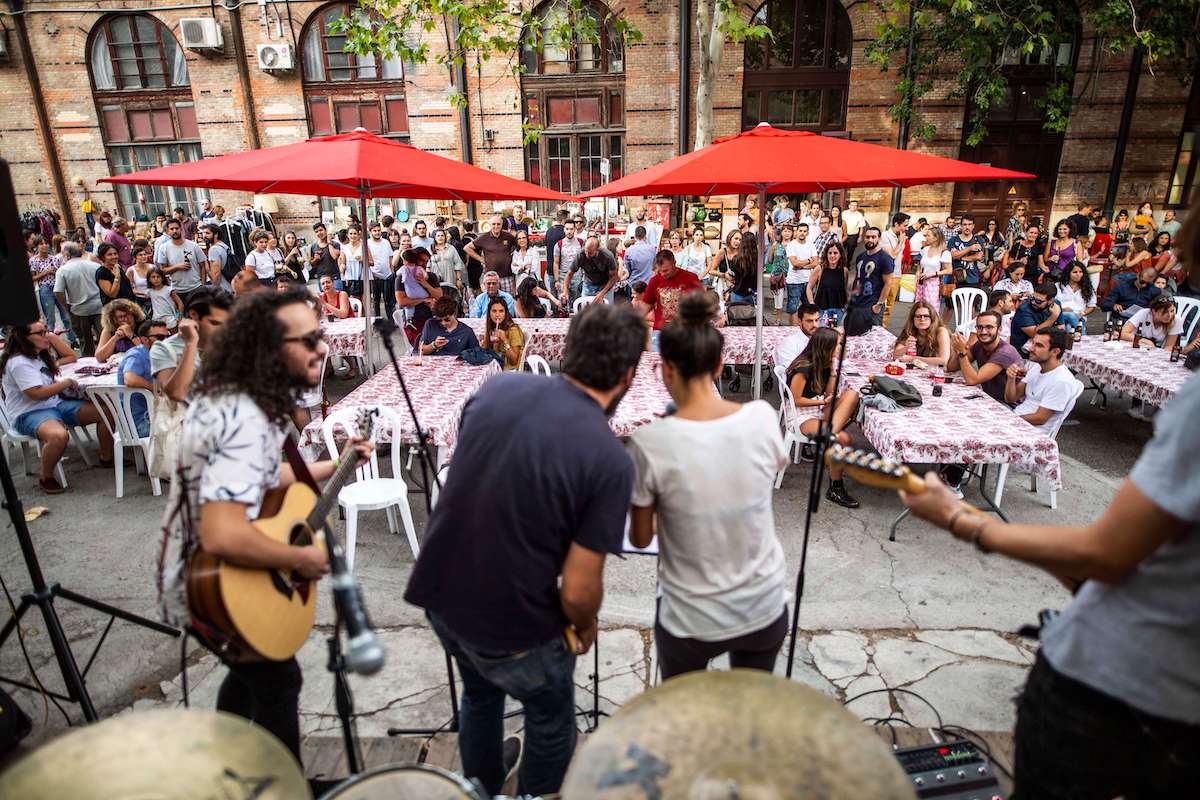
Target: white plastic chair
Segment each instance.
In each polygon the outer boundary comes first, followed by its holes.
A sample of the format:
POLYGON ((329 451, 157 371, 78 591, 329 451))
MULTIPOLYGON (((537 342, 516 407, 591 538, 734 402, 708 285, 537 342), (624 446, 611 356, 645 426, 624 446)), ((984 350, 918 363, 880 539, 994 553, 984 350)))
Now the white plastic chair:
POLYGON ((311 418, 315 420, 320 418, 320 413, 324 392, 323 387, 330 357, 327 351, 322 362, 320 377, 318 386, 302 394, 301 399, 302 406, 309 412, 311 418))
MULTIPOLYGON (((1070 415, 1078 399, 1086 387, 1076 379, 1074 391, 1064 412, 1053 424, 1051 429, 1044 431, 1051 439, 1056 439, 1062 425, 1070 415)), ((1004 463, 999 466, 994 500, 996 507, 1000 506, 1006 478, 1010 467, 1010 463, 1004 463)), ((1050 488, 1049 495, 1049 506, 1052 510, 1057 508, 1057 491, 1050 488)), ((1036 493, 1038 489, 1037 482, 1037 477, 1036 473, 1031 473, 1031 491, 1036 493)))
MULTIPOLYGON (((376 452, 356 470, 356 481, 343 487, 338 496, 338 502, 344 512, 346 524, 345 548, 348 566, 353 567, 357 529, 357 516, 360 511, 386 509, 390 533, 398 534, 395 511, 399 509, 414 560, 420 552, 408 499, 408 488, 402 476, 402 453, 404 449, 399 441, 398 433, 401 429, 401 418, 397 412, 385 406, 375 406, 378 415, 372 441, 377 441, 380 425, 388 425, 392 432, 391 461, 393 478, 380 477, 376 452)), ((335 436, 335 429, 351 430, 361 407, 343 407, 333 412, 323 420, 321 429, 326 448, 332 456, 339 452, 335 436)))
POLYGON ((1177 309, 1177 318, 1181 320, 1183 327, 1183 332, 1179 340, 1180 346, 1186 345, 1192 340, 1200 326, 1200 300, 1193 298, 1177 296, 1174 298, 1177 309))
MULTIPOLYGON (((3 457, 7 459, 9 451, 12 445, 17 445, 21 453, 23 467, 26 475, 32 474, 29 468, 29 462, 26 455, 25 444, 33 443, 37 458, 40 462, 42 446, 36 436, 26 436, 17 432, 3 402, 0 400, 0 446, 3 450, 3 457)), ((65 488, 68 486, 61 458, 55 467, 55 473, 59 483, 65 488)))
POLYGON ((536 355, 529 355, 525 357, 525 366, 529 367, 534 374, 542 374, 548 376, 552 374, 551 366, 542 356, 536 355))
POLYGON ((349 301, 350 307, 355 317, 360 318, 363 316, 363 305, 360 299, 353 297, 348 297, 349 301))
MULTIPOLYGON (((572 313, 577 314, 587 305, 591 303, 595 300, 595 296, 577 297, 572 306, 572 313)), ((607 296, 600 302, 605 303, 609 303, 607 296)))
POLYGON ((953 291, 951 296, 955 317, 955 326, 956 330, 987 308, 987 293, 981 289, 973 288, 958 288, 953 291))
MULTIPOLYGON (((151 436, 141 437, 138 432, 131 406, 132 397, 138 396, 143 399, 152 419, 154 398, 152 392, 145 389, 120 386, 93 386, 86 389, 87 396, 102 412, 103 423, 112 433, 116 498, 122 498, 124 491, 124 463, 123 452, 126 447, 134 450, 135 468, 140 475, 149 461, 151 449, 151 436)), ((161 496, 161 481, 151 474, 150 479, 153 496, 161 496)))
MULTIPOLYGON (((797 412, 793 396, 786 380, 786 373, 782 367, 776 366, 772 368, 775 375, 780 399, 780 416, 783 427, 785 449, 794 464, 799 462, 800 448, 811 441, 805 434, 801 433, 800 428, 805 419, 801 418, 797 412)), ((786 471, 786 467, 778 472, 775 481, 775 489, 779 489, 786 471)))

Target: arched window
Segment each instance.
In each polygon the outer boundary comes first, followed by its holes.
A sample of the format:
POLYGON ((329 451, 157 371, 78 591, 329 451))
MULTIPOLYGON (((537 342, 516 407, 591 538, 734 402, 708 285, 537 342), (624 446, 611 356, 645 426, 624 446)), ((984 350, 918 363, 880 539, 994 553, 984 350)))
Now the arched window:
POLYGON ((563 0, 548 0, 535 10, 536 22, 523 35, 521 84, 527 119, 543 128, 539 141, 526 145, 526 178, 531 181, 571 195, 589 190, 623 175, 625 122, 624 107, 623 40, 610 10, 601 3, 588 0, 577 13, 563 0), (560 39, 553 30, 566 22, 571 33, 568 41, 560 39), (578 32, 594 30, 599 42, 578 32), (608 161, 609 176, 602 175, 602 163, 608 161), (572 13, 584 16, 580 19, 569 19, 572 13))
POLYGON ((332 30, 333 23, 351 13, 364 13, 345 3, 334 3, 318 9, 309 19, 302 34, 302 79, 310 131, 314 136, 348 132, 360 127, 381 135, 407 140, 409 129, 403 65, 399 58, 381 59, 371 55, 363 56, 345 52, 347 37, 332 30))
POLYGON ((775 37, 768 41, 747 43, 745 47, 743 95, 743 129, 765 121, 777 127, 816 130, 841 130, 845 127, 852 49, 852 28, 849 17, 840 0, 767 0, 754 15, 753 23, 769 26, 775 37))
MULTIPOLYGON (((196 114, 184 53, 171 31, 156 18, 143 14, 122 14, 103 17, 92 30, 88 58, 92 86, 111 172, 117 175, 202 158, 196 114)), ((171 187, 118 185, 116 189, 120 213, 131 218, 167 213, 179 205, 194 211, 199 200, 208 196, 206 191, 171 187)))

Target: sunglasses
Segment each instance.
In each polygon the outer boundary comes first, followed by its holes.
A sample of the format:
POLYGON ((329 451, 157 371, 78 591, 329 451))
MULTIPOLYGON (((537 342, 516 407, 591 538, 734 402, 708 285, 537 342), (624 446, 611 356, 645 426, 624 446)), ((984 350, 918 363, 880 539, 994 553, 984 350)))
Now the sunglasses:
POLYGON ((914 315, 914 319, 921 320, 919 319, 931 320, 932 316, 925 314, 917 314, 919 315, 914 315))
POLYGON ((169 338, 169 334, 161 333, 151 334, 147 337, 156 341, 162 341, 169 338))
POLYGON ((308 350, 313 352, 317 351, 320 345, 324 340, 324 333, 319 330, 315 330, 303 335, 287 337, 282 338, 284 342, 295 342, 304 345, 308 350))

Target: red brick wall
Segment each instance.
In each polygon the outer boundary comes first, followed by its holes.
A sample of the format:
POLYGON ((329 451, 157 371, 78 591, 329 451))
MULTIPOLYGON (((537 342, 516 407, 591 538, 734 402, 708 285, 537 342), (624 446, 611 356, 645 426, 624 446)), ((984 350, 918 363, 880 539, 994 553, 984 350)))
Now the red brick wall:
MULTIPOLYGON (((267 74, 258 68, 255 54, 258 43, 300 41, 304 24, 320 3, 296 2, 287 10, 268 4, 266 25, 256 4, 243 5, 244 53, 234 53, 230 14, 216 11, 226 39, 223 53, 211 55, 185 51, 205 156, 244 150, 250 140, 248 125, 254 125, 263 147, 299 141, 309 135, 299 69, 284 75, 267 74), (255 115, 247 121, 236 58, 247 59, 255 115)), ((54 138, 75 209, 84 193, 70 182, 78 175, 99 206, 114 206, 112 190, 95 181, 109 172, 86 66, 88 34, 103 12, 121 10, 124 2, 102 2, 94 14, 63 10, 78 6, 71 0, 32 2, 27 18, 34 58, 41 75, 54 138)), ((645 37, 626 51, 626 171, 638 170, 678 154, 679 5, 669 0, 633 0, 621 9, 645 37)), ((1094 58, 1091 32, 1084 30, 1073 94, 1078 98, 1064 144, 1052 215, 1068 214, 1080 198, 1103 199, 1128 70, 1128 59, 1109 55, 1094 58)), ((1161 70, 1157 76, 1143 73, 1117 206, 1133 205, 1145 197, 1162 203, 1175 154, 1187 92, 1173 75, 1161 70)), ((519 85, 503 60, 489 60, 467 70, 474 163, 513 176, 524 177, 519 85)), ((855 35, 846 127, 857 140, 895 146, 897 130, 886 109, 893 102, 898 71, 880 72, 862 54, 879 21, 877 9, 866 3, 846 3, 855 35)), ((408 70, 406 88, 413 145, 459 159, 459 113, 445 100, 449 76, 444 68, 431 63, 408 70)), ((54 204, 54 194, 33 114, 8 114, 0 122, 0 155, 10 160, 22 206, 54 204)), ((929 142, 912 142, 913 150, 956 157, 964 123, 962 103, 950 97, 951 85, 947 80, 919 99, 919 108, 938 125, 938 135, 929 142)), ((741 124, 742 47, 728 44, 715 90, 714 116, 718 135, 736 134, 741 124)), ((17 54, 0 67, 0 100, 9 109, 28 108, 32 98, 17 54)), ((903 208, 915 214, 936 215, 948 210, 954 187, 946 184, 905 190, 903 208)), ((315 197, 279 197, 280 217, 287 224, 307 223, 318 215, 315 197)), ((852 192, 874 222, 884 221, 890 200, 890 190, 865 189, 852 192)), ((154 13, 177 35, 180 17, 209 15, 207 7, 154 13)), ((213 192, 214 201, 229 206, 250 198, 233 193, 213 192)), ((696 32, 692 24, 691 98, 695 98, 696 32)), ((428 37, 434 52, 444 46, 440 29, 428 37)), ((432 204, 422 203, 418 212, 433 213, 432 204)))

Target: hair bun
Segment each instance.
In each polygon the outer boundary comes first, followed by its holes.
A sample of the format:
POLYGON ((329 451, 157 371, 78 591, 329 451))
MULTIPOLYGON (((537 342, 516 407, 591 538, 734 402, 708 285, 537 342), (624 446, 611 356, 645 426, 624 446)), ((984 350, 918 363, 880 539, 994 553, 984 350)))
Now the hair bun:
POLYGON ((691 326, 699 326, 709 324, 716 318, 717 310, 716 298, 703 291, 693 291, 684 295, 679 301, 677 308, 677 317, 683 324, 691 326))

